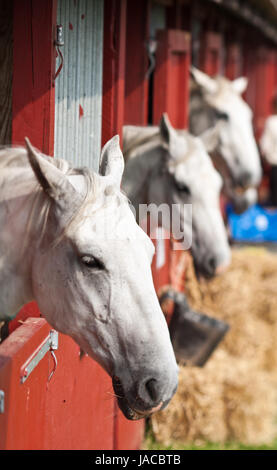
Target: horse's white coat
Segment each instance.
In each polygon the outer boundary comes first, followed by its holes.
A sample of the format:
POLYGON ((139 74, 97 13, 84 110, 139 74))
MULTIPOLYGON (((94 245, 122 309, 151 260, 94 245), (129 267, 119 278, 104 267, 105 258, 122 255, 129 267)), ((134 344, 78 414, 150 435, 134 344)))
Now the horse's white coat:
MULTIPOLYGON (((218 151, 224 159, 229 168, 232 177, 235 183, 241 186, 257 186, 261 179, 262 172, 259 154, 253 131, 252 121, 253 113, 248 105, 241 96, 248 84, 247 79, 243 77, 231 81, 224 77, 220 76, 212 78, 194 67, 191 69, 194 80, 203 92, 203 98, 204 102, 218 113, 218 120, 221 116, 225 115, 224 124, 219 133, 218 151)), ((192 133, 197 134, 197 119, 195 124, 191 124, 194 128, 192 133)), ((200 115, 198 119, 200 125, 201 117, 200 115)), ((198 111, 201 113, 201 105, 198 111)))
MULTIPOLYGON (((148 204, 153 203, 159 206, 166 203, 172 211, 172 204, 178 204, 180 209, 181 230, 186 240, 190 237, 192 228, 192 252, 196 266, 200 272, 206 275, 214 275, 218 269, 228 265, 230 261, 230 250, 224 225, 219 206, 219 197, 222 183, 222 179, 214 167, 201 139, 193 136, 185 131, 176 131, 171 125, 166 114, 164 114, 160 126, 147 127, 129 126, 124 126, 124 143, 123 152, 128 159, 123 177, 122 186, 138 213, 139 204, 148 204), (192 226, 181 210, 185 204, 192 204, 192 226)), ((211 134, 205 133, 204 140, 205 144, 210 147, 215 138, 215 134, 219 129, 212 129, 211 134)))
POLYGON ((265 122, 264 129, 260 141, 260 147, 263 155, 269 164, 273 165, 277 165, 277 115, 272 115, 267 118, 265 122))
POLYGON ((100 168, 101 174, 76 172, 63 160, 52 159, 42 156, 27 143, 28 149, 8 149, 0 151, 0 226, 0 289, 1 305, 0 320, 13 318, 22 305, 34 299, 48 322, 59 331, 69 335, 113 377, 119 378, 126 414, 130 417, 141 416, 169 401, 177 386, 177 367, 166 323, 154 289, 150 267, 154 249, 152 242, 137 224, 125 197, 119 190, 124 163, 117 138, 113 138, 103 148, 100 168))

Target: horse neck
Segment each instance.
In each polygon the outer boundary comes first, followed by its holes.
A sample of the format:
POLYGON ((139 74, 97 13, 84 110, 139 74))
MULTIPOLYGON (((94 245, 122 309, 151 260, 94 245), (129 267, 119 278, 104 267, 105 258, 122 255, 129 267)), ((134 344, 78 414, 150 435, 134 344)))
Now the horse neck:
POLYGON ((17 197, 12 197, 12 193, 17 187, 16 183, 19 174, 29 176, 29 172, 13 171, 2 172, 2 174, 6 173, 5 181, 1 188, 2 195, 0 201, 0 223, 1 227, 0 236, 0 292, 1 304, 0 319, 11 319, 16 315, 21 306, 33 299, 31 277, 33 255, 35 251, 38 237, 42 228, 40 220, 42 220, 39 211, 40 203, 43 198, 43 194, 25 192, 17 197), (11 175, 15 173, 14 177, 11 175))
POLYGON ((125 169, 122 182, 122 188, 126 193, 136 210, 137 212, 140 204, 156 203, 156 201, 149 200, 149 189, 153 181, 153 178, 162 173, 163 161, 163 155, 164 151, 161 145, 141 153, 137 153, 134 157, 130 158, 127 163, 125 169))

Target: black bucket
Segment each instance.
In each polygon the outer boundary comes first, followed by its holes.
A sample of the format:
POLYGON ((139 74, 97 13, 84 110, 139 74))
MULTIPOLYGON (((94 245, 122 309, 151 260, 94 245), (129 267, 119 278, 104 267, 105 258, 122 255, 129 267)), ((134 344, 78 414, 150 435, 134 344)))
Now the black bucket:
POLYGON ((174 301, 174 310, 170 321, 169 328, 171 339, 177 362, 182 365, 203 367, 215 349, 222 340, 230 328, 228 324, 221 320, 210 317, 202 313, 196 312, 191 309, 184 294, 176 292, 172 289, 163 294, 160 299, 161 305, 165 300, 170 299, 174 301))

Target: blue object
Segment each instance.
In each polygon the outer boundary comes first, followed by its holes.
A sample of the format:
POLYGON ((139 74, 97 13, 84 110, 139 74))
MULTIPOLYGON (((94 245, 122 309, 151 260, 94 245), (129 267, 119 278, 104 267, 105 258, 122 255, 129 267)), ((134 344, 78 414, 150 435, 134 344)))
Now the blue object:
POLYGON ((263 242, 277 242, 277 209, 266 208, 259 205, 254 205, 242 214, 235 214, 230 206, 227 209, 228 222, 232 239, 238 241, 263 242))

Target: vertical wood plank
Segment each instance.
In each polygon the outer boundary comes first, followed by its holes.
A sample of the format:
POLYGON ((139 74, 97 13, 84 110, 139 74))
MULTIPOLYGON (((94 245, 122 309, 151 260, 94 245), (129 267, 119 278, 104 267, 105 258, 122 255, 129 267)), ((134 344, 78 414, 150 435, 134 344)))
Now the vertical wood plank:
POLYGON ((0 0, 0 145, 11 144, 12 110, 12 63, 13 49, 12 26, 12 12, 13 14, 12 3, 10 0, 0 0))
POLYGON ((158 47, 156 57, 156 68, 154 74, 154 83, 153 118, 154 124, 158 124, 161 118, 162 112, 167 112, 173 126, 180 129, 188 127, 189 78, 190 58, 190 37, 189 33, 179 30, 160 30, 157 34, 158 47))
POLYGON ((242 62, 241 51, 240 47, 238 43, 229 43, 228 45, 227 43, 226 54, 225 75, 225 76, 231 80, 233 80, 239 77, 242 73, 242 62))
POLYGON ((133 1, 127 3, 126 50, 126 67, 125 90, 125 116, 124 120, 125 124, 142 125, 147 125, 148 107, 148 81, 146 78, 146 74, 148 67, 148 60, 146 46, 146 42, 148 38, 150 5, 149 0, 140 0, 139 2, 133 1))
MULTIPOLYGON (((55 101, 54 90, 55 52, 54 43, 56 23, 56 14, 57 0, 46 0, 42 2, 34 2, 30 0, 14 0, 13 5, 13 73, 12 96, 12 134, 11 139, 13 144, 23 144, 25 136, 29 138, 33 145, 48 155, 53 155, 54 147, 54 113, 55 101)), ((35 317, 40 315, 36 303, 32 302, 23 307, 10 326, 12 330, 19 326, 18 320, 31 316, 35 317)))
POLYGON ((103 69, 103 86, 102 109, 102 146, 114 135, 118 133, 121 137, 122 132, 122 128, 124 121, 124 100, 125 78, 126 28, 126 0, 106 0, 104 6, 104 46, 103 69))
POLYGON ((255 125, 257 138, 259 139, 263 131, 265 120, 272 112, 272 102, 275 90, 275 54, 271 49, 260 46, 256 54, 256 85, 255 108, 255 125))
POLYGON ((13 115, 12 130, 12 142, 16 144, 22 144, 26 135, 34 145, 47 154, 53 154, 54 136, 54 85, 53 81, 55 61, 55 50, 54 46, 56 15, 56 6, 57 0, 46 0, 42 2, 33 2, 29 0, 14 0, 13 19, 13 40, 14 44, 13 65, 13 88, 12 111, 13 115))
POLYGON ((200 55, 200 69, 207 74, 211 76, 216 76, 219 72, 220 74, 222 57, 221 58, 222 44, 222 39, 220 34, 208 31, 203 33, 201 44, 200 55))

